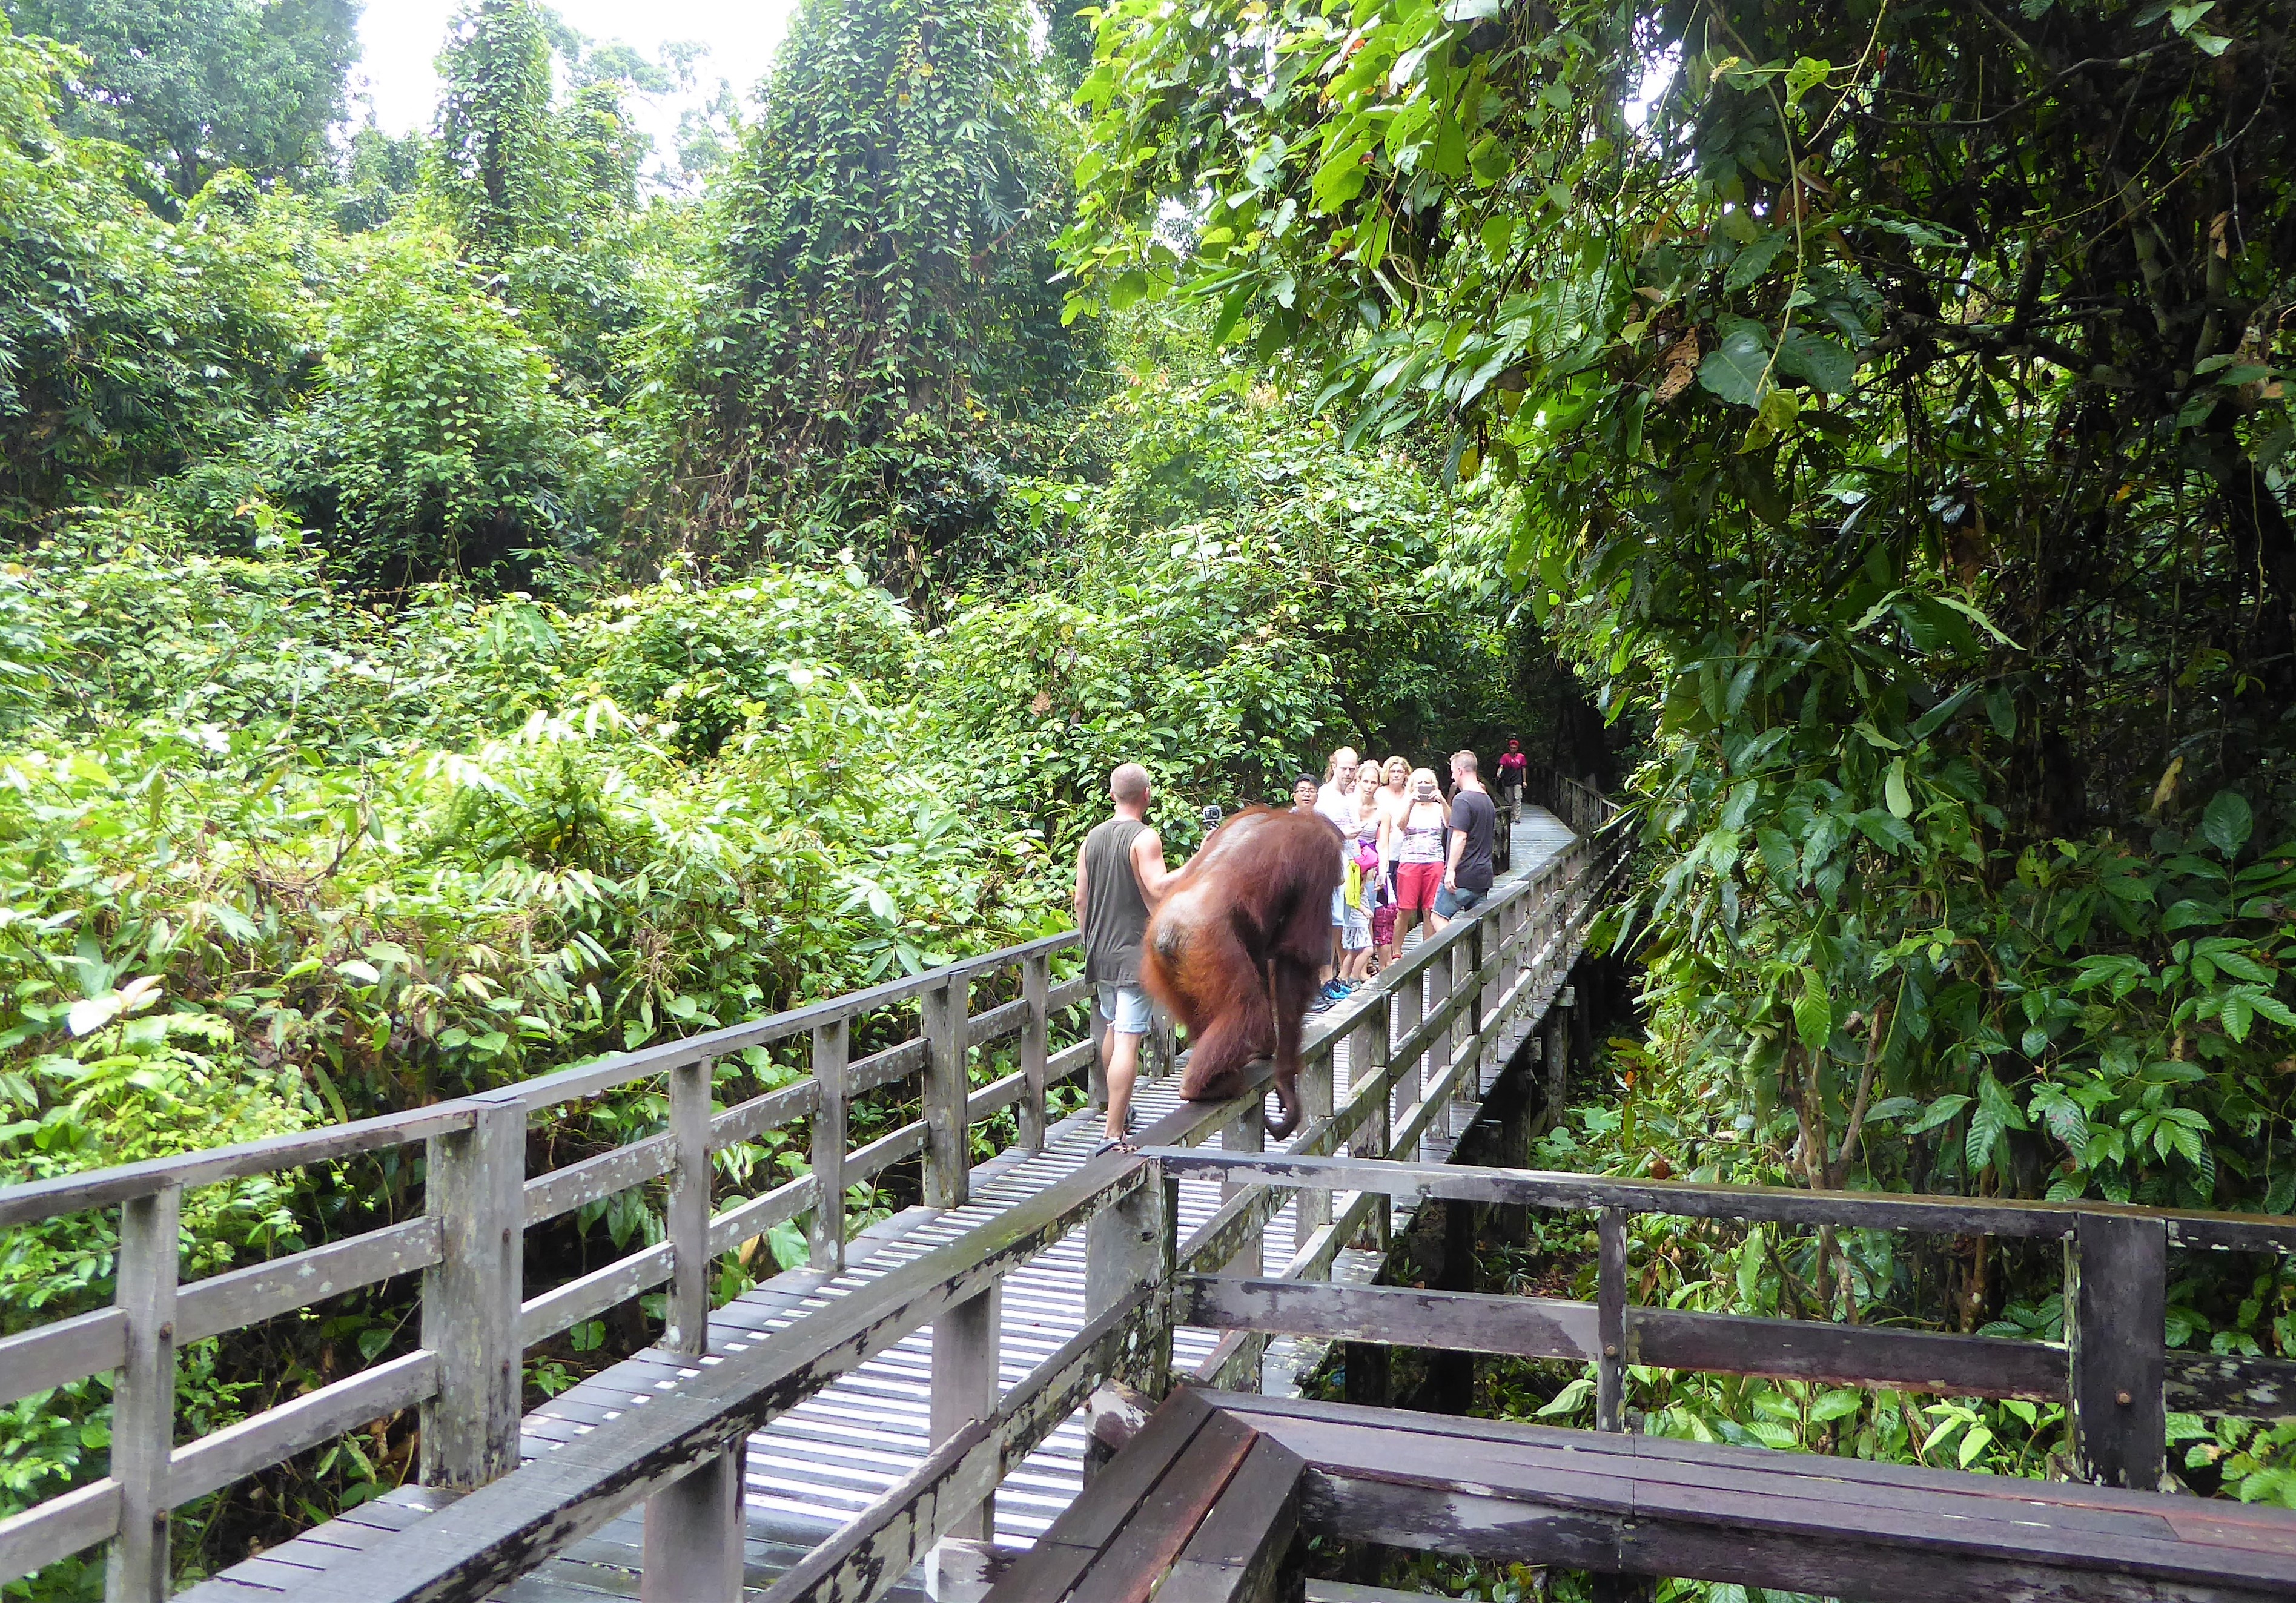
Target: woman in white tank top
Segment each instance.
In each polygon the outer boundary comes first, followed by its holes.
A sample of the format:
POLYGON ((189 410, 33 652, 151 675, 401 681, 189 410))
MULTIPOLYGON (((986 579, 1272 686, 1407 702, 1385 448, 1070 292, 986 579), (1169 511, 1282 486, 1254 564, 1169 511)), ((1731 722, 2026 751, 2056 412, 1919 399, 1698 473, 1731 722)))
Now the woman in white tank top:
POLYGON ((1390 825, 1390 836, 1398 841, 1396 882, 1398 912, 1396 943, 1398 950, 1415 917, 1431 912, 1440 888, 1447 850, 1448 813, 1431 769, 1415 770, 1409 778, 1410 799, 1397 823, 1390 825))

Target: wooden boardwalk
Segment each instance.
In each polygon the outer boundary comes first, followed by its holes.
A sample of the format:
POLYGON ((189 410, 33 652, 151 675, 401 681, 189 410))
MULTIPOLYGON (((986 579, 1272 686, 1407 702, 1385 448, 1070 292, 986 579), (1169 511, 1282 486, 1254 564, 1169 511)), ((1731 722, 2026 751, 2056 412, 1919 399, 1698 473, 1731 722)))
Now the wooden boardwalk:
MULTIPOLYGON (((651 1348, 578 1385, 524 1418, 521 1456, 535 1460, 700 1373, 1030 1200, 1082 1167, 1100 1143, 1101 1116, 1086 1111, 1050 1127, 1041 1151, 1009 1150, 972 1167, 969 1201, 955 1208, 911 1207, 855 1235, 842 1271, 788 1270, 711 1313, 705 1357, 684 1360, 651 1348)), ((932 1332, 929 1325, 836 1379, 749 1437, 744 1584, 753 1596, 922 1463, 928 1453, 932 1332)), ((201 1603, 274 1597, 454 1500, 449 1493, 408 1485, 184 1593, 201 1603)), ((1086 1234, 1075 1231, 1003 1278, 999 1388, 1009 1390, 1084 1326, 1086 1234)), ((517 1603, 560 1603, 639 1593, 643 1522, 633 1509, 493 1595, 517 1603)), ((994 1531, 1000 1545, 1029 1547, 1080 1493, 1085 1428, 1081 1413, 1059 1427, 996 1485, 994 1531)), ((1485 1058, 1478 1083, 1454 1100, 1420 1143, 1422 1161, 1445 1161, 1529 1024, 1525 1021, 1485 1058)), ((1578 838, 1554 814, 1527 806, 1515 829, 1510 877, 1534 872, 1578 838)), ((1262 1368, 1267 1390, 1283 1396, 1321 1354, 1320 1344, 1279 1337, 1269 1345, 1262 1368)), ((1216 1180, 1182 1181, 1178 1231, 1183 1240, 1211 1217, 1223 1200, 1216 1180)), ((1297 1205, 1289 1203, 1267 1225, 1262 1249, 1266 1272, 1281 1273, 1296 1249, 1297 1205)), ((1175 1375, 1190 1376, 1211 1356, 1222 1332, 1183 1328, 1174 1335, 1175 1375)), ((1178 1107, 1175 1080, 1144 1079, 1135 1091, 1141 1127, 1178 1107)), ((1365 1283, 1378 1273, 1379 1255, 1343 1248, 1332 1270, 1334 1280, 1365 1283)), ((1311 1035, 1344 1035, 1368 1000, 1310 1018, 1311 1035)), ((1334 1088, 1343 1099, 1353 1075, 1343 1038, 1333 1048, 1334 1088)), ((892 1596, 914 1603, 924 1594, 914 1573, 892 1596)), ((1398 1085, 1390 1109, 1401 1113, 1406 1092, 1398 1085)), ((1256 1272, 1247 1260, 1227 1272, 1256 1272)))
MULTIPOLYGON (((747 1496, 755 1533, 808 1545, 854 1516, 922 1462, 927 1452, 931 1334, 929 1327, 831 1385, 750 1438, 747 1496)), ((1042 1153, 1005 1152, 973 1169, 972 1201, 956 1210, 911 1208, 856 1236, 843 1273, 791 1270, 720 1308, 711 1318, 710 1354, 736 1351, 973 1229, 1076 1171, 1099 1145, 1100 1115, 1086 1111, 1054 1126, 1042 1153)), ((1008 1387, 1077 1332, 1084 1321, 1084 1238, 1078 1231, 1007 1277, 1003 1298, 1002 1379, 1008 1387)), ((529 1459, 675 1385, 681 1366, 650 1350, 572 1389, 528 1416, 521 1445, 529 1459)), ((1042 1533, 1080 1490, 1084 1431, 1080 1417, 1065 1423, 997 1487, 997 1540, 1023 1546, 1042 1533)), ((1514 832, 1514 872, 1534 871, 1576 838, 1544 809, 1527 808, 1514 832)), ((1209 1219, 1221 1201, 1218 1183, 1193 1179, 1180 1185, 1182 1239, 1209 1219)), ((1267 1226, 1264 1262, 1278 1272, 1295 1250, 1296 1206, 1287 1205, 1267 1226)), ((1175 1336, 1175 1370, 1187 1373, 1210 1356, 1218 1333, 1184 1329, 1175 1336)), ((1144 1079, 1135 1094, 1141 1125, 1177 1106, 1176 1083, 1144 1079)), ((1282 1342, 1271 1348, 1267 1379, 1277 1393, 1316 1354, 1282 1342)), ((1375 1255, 1343 1252, 1335 1279, 1362 1280, 1377 1272, 1375 1255)), ((1463 1105, 1429 1158, 1441 1161, 1471 1117, 1463 1105)), ((1345 1003, 1324 1018, 1342 1026, 1353 1012, 1345 1003)), ((1345 1045, 1335 1051, 1335 1076, 1344 1075, 1345 1045)))

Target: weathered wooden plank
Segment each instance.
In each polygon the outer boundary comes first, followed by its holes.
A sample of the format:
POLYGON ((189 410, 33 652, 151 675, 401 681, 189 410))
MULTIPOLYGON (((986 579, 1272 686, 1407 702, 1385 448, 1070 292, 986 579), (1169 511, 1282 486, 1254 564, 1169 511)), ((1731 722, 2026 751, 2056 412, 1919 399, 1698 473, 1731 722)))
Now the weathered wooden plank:
POLYGON ((1157 1603, 1270 1603, 1275 1594, 1276 1573, 1297 1533, 1303 1460, 1279 1443, 1260 1435, 1156 1590, 1157 1603))
POLYGON ((173 1451, 167 1493, 173 1504, 187 1502, 367 1422, 398 1412, 436 1394, 440 1370, 436 1354, 420 1351, 383 1363, 254 1416, 173 1451))
POLYGON ((427 1215, 180 1287, 176 1320, 178 1344, 232 1331, 402 1273, 426 1269, 440 1262, 443 1230, 438 1218, 427 1215))
POLYGON ((1566 1447, 1524 1458, 1390 1427, 1398 1417, 1341 1426, 1249 1416, 1310 1463, 1304 1506, 1311 1530, 1474 1556, 1699 1578, 1865 1598, 2255 1598, 2290 1595, 2296 1583, 2282 1554, 2179 1543, 2161 1521, 2103 1529, 2090 1510, 2062 1525, 2038 1499, 2014 1504, 1933 1491, 1896 1506, 1831 1498, 1816 1476, 1773 1473, 1774 1453, 1730 1448, 1739 1472, 1728 1484, 1682 1484, 1669 1475, 1671 1444, 1629 1437, 1634 1452, 1603 1458, 1566 1447))
POLYGON ((8 1403, 90 1375, 118 1368, 125 1355, 126 1314, 117 1305, 99 1309, 0 1340, 0 1403, 8 1403))
POLYGON ((1047 1084, 1058 1084, 1089 1067, 1095 1059, 1096 1044, 1088 1038, 1052 1053, 1047 1059, 1046 1076, 1047 1084))
MULTIPOLYGON (((439 1518, 337 1566, 299 1594, 309 1603, 428 1603, 478 1598, 595 1528, 697 1463, 732 1426, 757 1425, 886 1348, 1152 1178, 1152 1166, 1136 1157, 1112 1154, 1097 1158, 992 1223, 885 1274, 866 1290, 840 1299, 792 1327, 783 1338, 727 1357, 691 1380, 463 1498, 439 1518)), ((1162 1143, 1183 1141, 1234 1115, 1234 1104, 1190 1104, 1152 1124, 1143 1137, 1162 1143)), ((1246 1095, 1255 1100, 1265 1090, 1263 1069, 1246 1095)))
MULTIPOLYGON (((932 1323, 930 1377, 929 1430, 936 1446, 955 1438, 972 1423, 988 1419, 996 1410, 1003 1321, 1000 1281, 947 1310, 932 1323)), ((994 1484, 969 1509, 956 1496, 944 1493, 945 1515, 939 1533, 984 1542, 994 1538, 994 1484)))
POLYGON ((1136 1506, 1073 1589, 1070 1603, 1146 1603, 1159 1579, 1181 1552, 1258 1440, 1258 1432, 1234 1415, 1215 1412, 1136 1506))
POLYGON ((1088 1487, 1086 1493, 1061 1512, 1045 1535, 1002 1576, 983 1603, 1058 1603, 1211 1415, 1211 1407, 1202 1393, 1184 1387, 1172 1393, 1088 1487))
POLYGON ((666 1238, 673 1256, 661 1346, 681 1356, 698 1356, 705 1350, 711 1294, 713 1165, 709 1141, 713 1059, 681 1065, 669 1073, 669 1133, 675 1144, 675 1159, 665 1214, 666 1238))
POLYGON ((1252 1186, 1227 1199, 1179 1248, 1178 1272, 1188 1274, 1212 1272, 1229 1265, 1250 1243, 1260 1239, 1267 1222, 1282 1210, 1289 1196, 1283 1188, 1274 1186, 1252 1186))
POLYGON ((2164 1357, 2164 1401, 2168 1411, 2223 1414, 2255 1419, 2296 1419, 2296 1362, 2273 1359, 2171 1352, 2164 1357))
POLYGON ((965 1119, 968 1125, 980 1124, 1004 1108, 1022 1101, 1029 1090, 1026 1073, 1015 1071, 969 1093, 966 1101, 965 1119))
POLYGON ((523 1219, 529 1226, 667 1174, 675 1165, 676 1143, 672 1136, 666 1133, 621 1146, 526 1181, 523 1194, 523 1219))
POLYGON ((1627 1337, 1627 1211, 1607 1206, 1598 1215, 1598 1294, 1599 1349, 1597 1358, 1597 1429, 1614 1433, 1621 1428, 1627 1337))
POLYGON ((125 1355, 115 1379, 111 1435, 111 1475, 119 1485, 117 1532, 107 1554, 106 1603, 158 1603, 166 1597, 170 1579, 171 1500, 168 1495, 168 1458, 172 1443, 176 1370, 175 1332, 179 1265, 180 1189, 172 1186, 122 1203, 114 1299, 126 1319, 125 1355))
POLYGON ((924 1202, 932 1207, 953 1208, 964 1206, 970 1196, 970 1142, 967 1127, 969 981, 954 978, 923 994, 921 1036, 930 1043, 930 1064, 924 1084, 924 1202))
POLYGON ((797 1176, 767 1192, 734 1206, 713 1216, 708 1231, 708 1254, 712 1259, 770 1230, 773 1226, 815 1207, 819 1197, 819 1180, 815 1174, 797 1176))
MULTIPOLYGON (((1815 1478, 1828 1483, 1830 1495, 1843 1496, 1843 1485, 1930 1490, 2020 1506, 2040 1501, 2054 1508, 2072 1507, 2162 1517, 2162 1511, 2209 1507, 2233 1509, 2240 1505, 2169 1502, 2157 1495, 2075 1483, 2048 1482, 1817 1455, 1763 1452, 1756 1460, 1767 1474, 1815 1478)), ((1447 1452, 1470 1456, 1495 1441, 1504 1453, 1569 1452, 1578 1461, 1599 1467, 1614 1459, 1663 1458, 1669 1474, 1681 1475, 1684 1466, 1702 1466, 1734 1477, 1744 1465, 1746 1450, 1726 1444, 1601 1433, 1519 1422, 1391 1411, 1382 1418, 1386 1427, 1451 1444, 1447 1452)), ((1249 1417, 1258 1428, 1293 1440, 1287 1428, 1269 1420, 1297 1420, 1304 1424, 1360 1424, 1360 1416, 1346 1405, 1245 1394, 1203 1394, 1207 1403, 1249 1417)), ((2257 1509, 2268 1523, 2276 1525, 2292 1517, 2277 1509, 2257 1509)), ((1317 1460, 1313 1452, 1304 1452, 1312 1467, 1317 1460)))
POLYGON ((1071 931, 1022 944, 753 1020, 632 1052, 619 1054, 521 1084, 519 1095, 521 1106, 534 1109, 597 1094, 700 1058, 727 1056, 808 1032, 823 1024, 855 1017, 909 1001, 956 977, 969 977, 1013 963, 1032 953, 1058 952, 1076 944, 1080 937, 1071 931))
POLYGON ((849 1068, 849 1096, 857 1096, 895 1082, 906 1080, 927 1069, 930 1060, 930 1045, 926 1040, 921 1036, 853 1060, 849 1068))
POLYGON ((1020 1070, 1024 1086, 1019 1117, 1020 1146, 1030 1151, 1041 1150, 1046 1139, 1046 1091, 1048 1083, 1050 991, 1048 960, 1041 955, 1025 960, 1021 966, 1022 995, 1021 1001, 1025 1011, 1019 1045, 1020 1070))
POLYGON ((2066 1350, 2038 1342, 1631 1307, 1624 1311, 1628 1362, 1655 1367, 1748 1374, 1887 1387, 1954 1396, 2021 1397, 2062 1402, 2068 1396, 2066 1350))
POLYGON ((812 1077, 746 1100, 715 1116, 711 1122, 709 1142, 713 1150, 755 1140, 766 1132, 805 1117, 815 1116, 822 1100, 817 1073, 812 1077))
POLYGON ((1029 1013, 1026 999, 1016 999, 971 1017, 967 1024, 968 1043, 976 1047, 1020 1031, 1028 1021, 1029 1013))
POLYGON ((670 1280, 676 1260, 671 1242, 665 1240, 603 1267, 522 1304, 517 1319, 517 1342, 529 1347, 670 1280))
POLYGON ((928 1126, 921 1120, 905 1125, 848 1155, 844 1167, 844 1179, 849 1186, 866 1179, 898 1162, 923 1151, 928 1126))
POLYGON ((1630 1181, 1555 1172, 1271 1155, 1236 1158, 1209 1151, 1152 1155, 1171 1159, 1177 1173, 1215 1175, 1236 1169, 1258 1180, 1341 1190, 1374 1190, 1397 1198, 1458 1200, 1576 1210, 1618 1206, 1637 1213, 1775 1223, 2046 1239, 2068 1238, 2080 1217, 2114 1217, 2158 1222, 2180 1243, 2260 1250, 2296 1246, 2296 1221, 2095 1205, 1858 1192, 1826 1192, 1669 1181, 1630 1181))
POLYGON ((424 1140, 438 1133, 470 1128, 474 1114, 466 1103, 455 1102, 205 1150, 0 1188, 0 1227, 14 1226, 61 1215, 109 1206, 171 1186, 192 1189, 254 1174, 271 1174, 424 1140))
POLYGON ((643 1518, 641 1597, 645 1603, 742 1603, 746 1435, 735 1435, 723 1448, 646 1501, 643 1518))
POLYGON ((816 1027, 812 1037, 813 1080, 818 1090, 818 1104, 810 1126, 810 1168, 818 1190, 808 1234, 808 1263, 814 1269, 834 1272, 843 1268, 846 1258, 846 1160, 849 1026, 843 1020, 816 1027))
POLYGON ((1597 1313, 1594 1304, 1562 1300, 1263 1279, 1239 1279, 1185 1274, 1175 1284, 1175 1321, 1182 1325, 1222 1329, 1248 1329, 1299 1336, 1570 1361, 1589 1361, 1599 1354, 1597 1313))
POLYGON ((109 1476, 54 1497, 0 1521, 0 1585, 9 1583, 112 1536, 117 1532, 121 1501, 119 1482, 109 1476))

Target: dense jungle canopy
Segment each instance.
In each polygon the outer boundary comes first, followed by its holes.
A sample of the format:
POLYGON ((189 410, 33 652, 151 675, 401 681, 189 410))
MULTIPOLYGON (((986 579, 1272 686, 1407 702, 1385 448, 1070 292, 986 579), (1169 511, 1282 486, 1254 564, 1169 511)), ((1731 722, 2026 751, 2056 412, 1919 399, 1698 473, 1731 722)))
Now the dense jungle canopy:
MULTIPOLYGON (((632 111, 693 70, 579 35, 534 0, 472 0, 442 43, 436 119, 404 139, 346 114, 358 8, 346 0, 0 0, 0 1159, 18 1180, 398 1108, 743 1018, 1063 925, 1066 862, 1113 762, 1149 764, 1168 846, 1193 846, 1197 806, 1267 798, 1340 740, 1419 760, 1509 734, 1629 803, 1638 888, 1603 929, 1641 1001, 1542 1162, 1640 1174, 2296 1210, 2296 555, 2288 382, 2296 361, 2296 16, 2272 0, 1551 0, 803 1, 773 74, 654 151, 632 111)), ((1708 1230, 1647 1220, 1633 1248, 1641 1300, 2059 1337, 2054 1263, 1986 1245, 1708 1230)), ((1650 1374, 1636 1380, 1647 1429, 2033 1475, 2062 1462, 2062 1410, 1650 1374)), ((181 1411, 205 1429, 405 1346, 406 1304, 376 1292, 246 1345, 186 1350, 181 1411)), ((308 1457, 193 1517, 184 1560, 202 1572, 411 1472, 410 1421, 308 1457)), ((102 1473, 109 1392, 94 1379, 0 1409, 0 1515, 102 1473)), ((290 1176, 187 1201, 187 1275, 343 1230, 339 1192, 290 1176)), ((109 1297, 112 1227, 94 1215, 12 1233, 0 1251, 0 1334, 109 1297)), ((2296 1357, 2296 1275, 2241 1259, 2175 1285, 2174 1345, 2296 1357)), ((2177 1419, 2175 1471, 2195 1491, 2296 1503, 2296 1426, 2177 1419)), ((1585 1418, 1585 1383, 1523 1364, 1489 1373, 1492 1410, 1585 1418)), ((660 1233, 657 1201, 642 1191, 572 1219, 554 1252, 660 1233)), ((647 1336, 636 1316, 531 1357, 544 1390, 647 1336)), ((660 1125, 659 1098, 588 1108, 570 1149, 660 1125)), ((101 1567, 63 1563, 9 1591, 45 1600, 100 1592, 101 1567)), ((1514 1264, 1528 1281, 1586 1264, 1570 1231, 1514 1264)), ((420 1178, 394 1174, 363 1206, 394 1207, 420 1178)))

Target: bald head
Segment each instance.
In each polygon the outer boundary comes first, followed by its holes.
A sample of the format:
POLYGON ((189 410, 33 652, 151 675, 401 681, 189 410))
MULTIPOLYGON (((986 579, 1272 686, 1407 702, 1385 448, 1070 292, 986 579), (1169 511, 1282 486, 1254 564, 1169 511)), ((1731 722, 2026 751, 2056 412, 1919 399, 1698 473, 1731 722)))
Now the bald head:
POLYGON ((1119 766, 1112 772, 1110 781, 1110 793, 1118 805, 1128 807, 1144 807, 1150 790, 1150 776, 1144 767, 1137 764, 1128 763, 1119 766))

